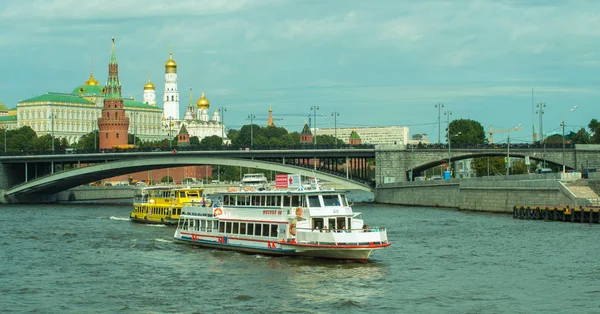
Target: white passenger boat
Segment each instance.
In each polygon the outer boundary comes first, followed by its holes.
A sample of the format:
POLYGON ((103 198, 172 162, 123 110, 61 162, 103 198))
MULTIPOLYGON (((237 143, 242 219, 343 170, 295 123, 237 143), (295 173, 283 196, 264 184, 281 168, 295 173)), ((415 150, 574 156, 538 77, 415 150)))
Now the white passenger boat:
POLYGON ((317 190, 294 191, 285 190, 257 191, 231 191, 215 194, 218 199, 212 208, 195 205, 184 206, 174 236, 176 241, 199 246, 273 255, 298 256, 359 261, 366 262, 373 251, 389 246, 386 229, 382 227, 370 228, 364 223, 360 213, 355 213, 349 205, 344 192, 332 190, 317 190))

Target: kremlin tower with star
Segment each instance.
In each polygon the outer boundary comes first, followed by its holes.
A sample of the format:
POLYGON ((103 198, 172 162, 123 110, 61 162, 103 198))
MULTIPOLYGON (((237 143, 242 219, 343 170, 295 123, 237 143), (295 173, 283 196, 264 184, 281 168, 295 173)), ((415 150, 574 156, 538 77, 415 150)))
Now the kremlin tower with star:
POLYGON ((98 118, 99 142, 99 150, 111 149, 116 145, 128 145, 128 139, 129 118, 126 117, 122 95, 122 89, 118 74, 118 63, 116 57, 114 36, 112 39, 112 50, 109 65, 109 73, 105 91, 104 103, 100 118, 98 118))

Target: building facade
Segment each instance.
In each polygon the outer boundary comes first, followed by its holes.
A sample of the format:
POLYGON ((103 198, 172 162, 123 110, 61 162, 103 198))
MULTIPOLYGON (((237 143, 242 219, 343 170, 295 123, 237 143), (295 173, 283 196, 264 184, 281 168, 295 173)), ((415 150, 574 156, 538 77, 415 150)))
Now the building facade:
POLYGON ((391 127, 361 127, 339 128, 318 128, 318 135, 324 135, 337 136, 337 138, 349 144, 350 137, 353 131, 356 131, 360 136, 362 144, 371 144, 375 145, 382 144, 407 144, 409 139, 409 128, 407 127, 389 126, 391 127))

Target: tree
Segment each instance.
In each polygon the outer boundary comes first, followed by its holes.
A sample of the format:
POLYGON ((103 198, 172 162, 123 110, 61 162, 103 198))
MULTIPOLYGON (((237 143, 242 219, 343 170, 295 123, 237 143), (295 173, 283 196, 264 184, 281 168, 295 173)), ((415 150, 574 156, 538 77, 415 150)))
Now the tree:
POLYGON ((79 150, 94 150, 98 148, 99 147, 98 142, 99 138, 98 134, 98 130, 94 130, 94 131, 87 134, 84 134, 75 145, 75 147, 79 150))
POLYGON ((470 145, 485 144, 487 141, 484 130, 483 126, 478 122, 473 120, 467 119, 457 119, 450 122, 449 129, 449 134, 451 137, 451 144, 459 144, 470 145))
POLYGON ((163 176, 165 177, 161 178, 161 182, 164 183, 171 183, 173 182, 173 178, 170 176, 163 176))
POLYGON ((592 134, 590 141, 591 144, 600 144, 600 124, 597 119, 592 119, 588 125, 589 129, 592 134))
POLYGON ((221 137, 216 135, 212 135, 214 136, 209 136, 204 138, 199 142, 199 146, 205 149, 213 150, 217 150, 221 149, 223 142, 221 137))
POLYGON ((570 134, 570 138, 573 144, 589 144, 590 140, 590 134, 583 128, 582 128, 576 133, 572 133, 570 134))
POLYGON ((191 136, 190 139, 190 146, 193 148, 199 148, 200 146, 200 141, 198 137, 196 136, 191 136))
MULTIPOLYGON (((130 133, 128 135, 128 144, 134 144, 134 135, 130 133)), ((135 137, 135 142, 136 146, 139 146, 141 142, 140 138, 136 136, 135 137)))

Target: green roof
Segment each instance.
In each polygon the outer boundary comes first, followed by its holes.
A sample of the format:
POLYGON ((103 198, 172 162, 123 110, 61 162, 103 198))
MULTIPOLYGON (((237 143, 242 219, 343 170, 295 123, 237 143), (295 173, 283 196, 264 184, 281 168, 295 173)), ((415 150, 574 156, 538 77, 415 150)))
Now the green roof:
POLYGON ((52 93, 45 94, 28 99, 19 102, 19 104, 26 103, 44 102, 55 103, 72 103, 89 105, 93 105, 94 103, 85 99, 81 97, 70 94, 52 93))
POLYGON ((104 86, 96 85, 80 85, 82 86, 78 86, 72 91, 71 95, 93 96, 104 96, 105 88, 104 86))
POLYGON ((8 122, 17 121, 17 116, 12 115, 8 115, 6 116, 0 116, 0 122, 8 122))
POLYGON ((361 139, 357 132, 354 129, 351 133, 350 137, 348 138, 351 139, 361 139))
POLYGON ((304 126, 304 127, 301 133, 301 134, 306 135, 310 135, 308 134, 312 135, 312 133, 310 129, 310 128, 306 122, 304 126))
POLYGON ((160 108, 131 99, 123 98, 124 107, 128 108, 147 109, 152 109, 160 111, 162 111, 160 108))

